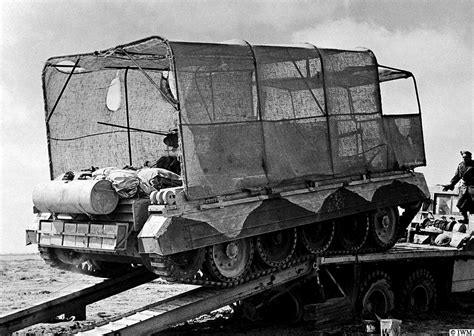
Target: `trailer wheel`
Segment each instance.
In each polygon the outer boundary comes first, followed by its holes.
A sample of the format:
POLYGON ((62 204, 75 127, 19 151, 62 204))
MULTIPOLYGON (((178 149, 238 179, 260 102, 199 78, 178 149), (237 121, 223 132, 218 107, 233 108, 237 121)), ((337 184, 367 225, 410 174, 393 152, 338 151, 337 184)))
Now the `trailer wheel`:
POLYGON ((360 287, 358 306, 362 314, 376 314, 379 316, 385 316, 394 309, 395 296, 391 284, 391 279, 387 273, 380 271, 374 271, 365 278, 360 287))
POLYGON ((241 300, 233 305, 234 311, 236 315, 245 319, 252 322, 256 322, 262 319, 262 317, 260 314, 259 308, 261 308, 263 300, 264 300, 262 294, 257 294, 257 295, 241 300))
POLYGON ((436 308, 437 295, 436 282, 430 271, 424 269, 418 269, 409 275, 406 279, 402 287, 400 298, 401 303, 400 308, 406 311, 417 314, 427 312, 436 308))
POLYGON ((397 242, 399 234, 399 218, 397 209, 394 207, 388 207, 379 209, 373 214, 371 222, 371 235, 376 245, 384 250, 393 247, 396 242, 397 242))
POLYGON ((246 319, 253 322, 263 320, 281 323, 288 323, 292 324, 300 322, 303 318, 304 306, 300 294, 293 290, 278 289, 244 299, 237 304, 235 311, 241 316, 246 319))
POLYGON ((282 289, 275 292, 273 296, 269 298, 268 303, 263 309, 262 314, 263 319, 270 321, 276 321, 293 324, 300 322, 302 320, 303 316, 304 309, 301 297, 298 293, 292 290, 286 290, 282 289))

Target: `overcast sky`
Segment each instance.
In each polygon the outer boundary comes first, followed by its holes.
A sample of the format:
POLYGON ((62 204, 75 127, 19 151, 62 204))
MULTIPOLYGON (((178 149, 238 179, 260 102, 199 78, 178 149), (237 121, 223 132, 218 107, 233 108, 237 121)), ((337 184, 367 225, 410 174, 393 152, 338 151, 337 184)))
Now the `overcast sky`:
POLYGON ((0 72, 1 129, 0 212, 0 253, 32 252, 24 247, 24 228, 32 219, 32 187, 49 179, 48 165, 41 82, 41 75, 44 63, 48 57, 101 50, 153 35, 158 35, 174 40, 218 42, 233 39, 243 39, 253 43, 267 44, 308 42, 318 46, 346 49, 365 47, 374 51, 379 63, 412 71, 417 79, 421 99, 427 160, 427 167, 417 170, 424 173, 429 184, 447 183, 460 159, 459 150, 464 149, 474 150, 473 94, 473 2, 469 0, 429 1, 374 1, 241 1, 46 1, 7 1, 0 1, 0 72))

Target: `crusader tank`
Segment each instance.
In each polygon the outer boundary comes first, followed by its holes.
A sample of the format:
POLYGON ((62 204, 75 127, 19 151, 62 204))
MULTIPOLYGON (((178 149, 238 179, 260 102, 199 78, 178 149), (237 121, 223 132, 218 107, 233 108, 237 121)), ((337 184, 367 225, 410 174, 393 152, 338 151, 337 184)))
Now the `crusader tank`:
POLYGON ((360 253, 389 249, 396 243, 429 194, 423 175, 413 170, 425 164, 425 158, 420 107, 414 78, 411 72, 379 65, 371 50, 340 50, 319 48, 313 45, 253 45, 244 41, 217 43, 175 42, 155 36, 97 52, 49 58, 44 68, 43 81, 51 181, 39 184, 32 193, 36 220, 27 231, 27 241, 37 243, 43 258, 52 266, 85 271, 102 276, 111 276, 125 272, 135 265, 142 265, 168 280, 214 286, 230 286, 289 266, 300 260, 317 255, 360 253), (393 83, 408 83, 410 91, 393 87, 393 83), (413 111, 404 100, 415 102, 413 111))

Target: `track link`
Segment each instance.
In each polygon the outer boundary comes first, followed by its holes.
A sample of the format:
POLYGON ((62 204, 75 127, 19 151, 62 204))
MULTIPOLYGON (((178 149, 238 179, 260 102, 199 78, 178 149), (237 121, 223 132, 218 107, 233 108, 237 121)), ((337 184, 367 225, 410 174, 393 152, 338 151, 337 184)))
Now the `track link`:
POLYGON ((264 268, 254 265, 249 273, 245 276, 234 281, 216 281, 210 276, 200 271, 191 278, 177 276, 176 272, 168 267, 171 264, 169 256, 152 255, 148 255, 149 262, 153 272, 162 278, 168 281, 180 283, 196 285, 215 288, 229 288, 234 287, 270 274, 276 273, 280 271, 312 259, 319 257, 346 255, 354 255, 371 253, 383 251, 385 249, 367 246, 355 252, 340 250, 330 250, 320 254, 300 253, 295 253, 294 257, 283 265, 279 267, 270 267, 264 268))
POLYGON ((100 269, 96 267, 93 261, 87 260, 77 265, 69 264, 62 261, 54 254, 54 250, 51 248, 43 247, 39 246, 38 249, 41 257, 45 262, 50 267, 58 269, 87 275, 92 276, 106 278, 110 278, 118 276, 124 273, 122 272, 115 272, 105 271, 100 269))

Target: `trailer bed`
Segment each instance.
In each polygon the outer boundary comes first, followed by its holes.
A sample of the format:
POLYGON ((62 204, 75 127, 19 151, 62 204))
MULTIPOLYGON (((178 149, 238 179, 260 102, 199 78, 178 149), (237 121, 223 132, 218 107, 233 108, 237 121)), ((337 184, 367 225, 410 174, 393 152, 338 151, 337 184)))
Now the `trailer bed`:
POLYGON ((344 264, 358 262, 362 263, 383 261, 408 259, 423 258, 448 257, 467 258, 474 258, 474 250, 466 251, 468 250, 463 250, 452 247, 445 247, 430 245, 426 245, 410 243, 397 243, 394 247, 387 251, 381 252, 358 255, 356 254, 352 255, 336 256, 320 257, 318 262, 322 265, 327 264, 344 264))

